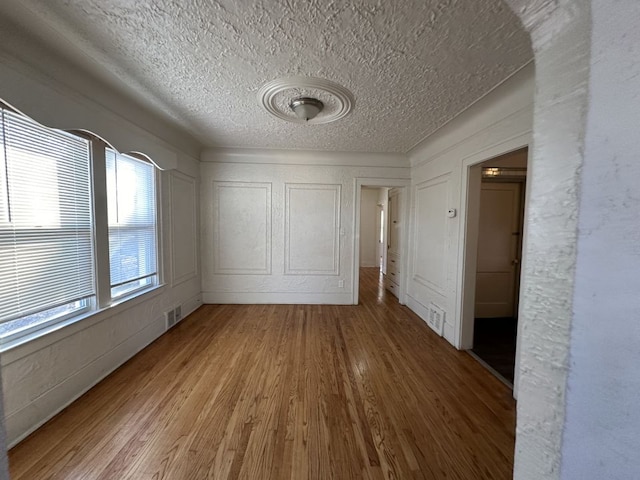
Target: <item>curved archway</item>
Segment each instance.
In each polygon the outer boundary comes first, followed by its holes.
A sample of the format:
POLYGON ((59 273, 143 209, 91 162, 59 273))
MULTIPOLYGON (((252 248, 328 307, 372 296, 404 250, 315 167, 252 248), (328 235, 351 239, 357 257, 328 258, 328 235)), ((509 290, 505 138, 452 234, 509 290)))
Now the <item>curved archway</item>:
POLYGON ((629 194, 632 180, 640 174, 634 155, 640 144, 628 125, 636 122, 640 104, 637 83, 632 80, 639 73, 640 55, 637 48, 640 37, 636 27, 640 12, 634 1, 593 1, 506 0, 531 35, 536 67, 531 195, 528 223, 527 262, 524 267, 521 310, 523 340, 514 479, 597 478, 632 478, 640 471, 640 463, 631 451, 640 444, 640 418, 634 405, 640 383, 636 371, 624 366, 637 363, 640 356, 631 345, 637 344, 638 335, 634 320, 640 310, 638 252, 626 238, 637 236, 639 198, 629 194), (611 215, 617 206, 629 214, 611 215))
POLYGON ((530 167, 532 174, 527 228, 528 232, 522 278, 520 315, 521 335, 520 371, 514 478, 523 479, 560 478, 562 436, 565 419, 565 395, 567 383, 576 257, 576 238, 579 198, 579 170, 582 163, 581 149, 585 126, 584 107, 586 103, 589 50, 589 11, 584 2, 554 2, 542 0, 533 3, 520 0, 506 0, 531 35, 536 67, 534 109, 534 142, 530 167), (560 209, 553 208, 554 204, 565 205, 560 209), (562 162, 555 161, 560 155, 562 162))

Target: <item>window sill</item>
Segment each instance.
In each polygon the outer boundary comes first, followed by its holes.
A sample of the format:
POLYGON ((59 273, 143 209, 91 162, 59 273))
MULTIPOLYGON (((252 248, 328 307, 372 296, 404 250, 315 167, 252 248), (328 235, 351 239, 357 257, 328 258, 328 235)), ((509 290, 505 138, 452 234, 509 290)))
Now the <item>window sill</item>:
POLYGON ((143 302, 153 299, 163 292, 165 284, 159 284, 137 292, 131 296, 117 301, 106 307, 81 314, 30 333, 0 345, 1 365, 6 365, 64 339, 109 318, 119 314, 143 302))

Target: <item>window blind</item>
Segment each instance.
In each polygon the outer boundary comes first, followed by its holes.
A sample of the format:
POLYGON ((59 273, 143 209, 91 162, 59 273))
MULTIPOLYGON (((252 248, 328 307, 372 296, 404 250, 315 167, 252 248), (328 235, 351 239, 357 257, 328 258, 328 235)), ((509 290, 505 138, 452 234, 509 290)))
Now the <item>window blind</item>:
POLYGON ((22 318, 29 324, 47 320, 51 315, 60 315, 66 308, 75 309, 95 293, 93 258, 92 217, 90 171, 90 145, 87 140, 67 133, 47 128, 5 109, 0 110, 0 323, 22 318))
POLYGON ((155 188, 155 175, 153 165, 145 161, 107 149, 106 155, 110 266, 111 296, 115 298, 130 292, 156 283, 157 269, 157 255, 156 248, 157 242, 155 188))

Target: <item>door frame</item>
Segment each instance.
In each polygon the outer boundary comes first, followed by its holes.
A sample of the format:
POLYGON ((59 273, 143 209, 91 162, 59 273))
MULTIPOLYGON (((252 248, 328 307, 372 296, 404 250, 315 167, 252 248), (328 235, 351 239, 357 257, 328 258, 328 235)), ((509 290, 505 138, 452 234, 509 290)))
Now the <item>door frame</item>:
POLYGON ((385 212, 385 205, 377 202, 376 207, 376 236, 377 240, 376 245, 376 263, 385 274, 385 250, 386 236, 385 225, 387 222, 387 215, 385 212), (379 235, 382 229, 382 237, 379 235))
MULTIPOLYGON (((362 187, 399 188, 400 206, 401 232, 400 261, 401 271, 399 289, 399 303, 404 305, 406 282, 405 276, 408 240, 408 231, 407 227, 408 213, 408 199, 407 190, 411 183, 411 179, 391 178, 378 178, 356 177, 354 181, 354 208, 353 213, 354 217, 353 228, 353 239, 352 250, 353 254, 352 271, 352 304, 357 305, 359 301, 359 281, 360 247, 360 214, 362 187)), ((388 221, 388 214, 385 220, 388 221)))
MULTIPOLYGON (((523 148, 528 148, 527 165, 530 170, 532 155, 532 136, 530 131, 484 150, 471 155, 463 159, 461 170, 462 184, 460 203, 462 207, 460 213, 460 232, 458 246, 458 275, 460 287, 456 295, 456 317, 458 321, 454 326, 458 349, 469 350, 473 347, 475 295, 479 211, 479 201, 481 181, 481 169, 480 164, 523 148)), ((524 216, 524 227, 522 231, 522 255, 520 269, 521 277, 526 265, 527 218, 530 190, 531 175, 527 174, 525 185, 524 216)), ((516 340, 516 353, 513 395, 516 399, 518 390, 521 335, 518 333, 516 340)), ((518 304, 518 323, 521 317, 521 304, 518 304)), ((521 299, 523 284, 519 283, 519 295, 521 299)))

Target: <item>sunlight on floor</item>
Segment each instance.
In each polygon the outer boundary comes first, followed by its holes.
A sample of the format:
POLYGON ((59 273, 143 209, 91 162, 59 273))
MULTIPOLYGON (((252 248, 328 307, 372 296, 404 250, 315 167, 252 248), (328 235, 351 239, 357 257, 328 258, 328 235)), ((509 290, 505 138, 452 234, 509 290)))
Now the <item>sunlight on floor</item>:
POLYGON ((386 294, 384 284, 384 278, 383 273, 381 268, 379 271, 377 290, 377 303, 379 304, 384 302, 386 294))

